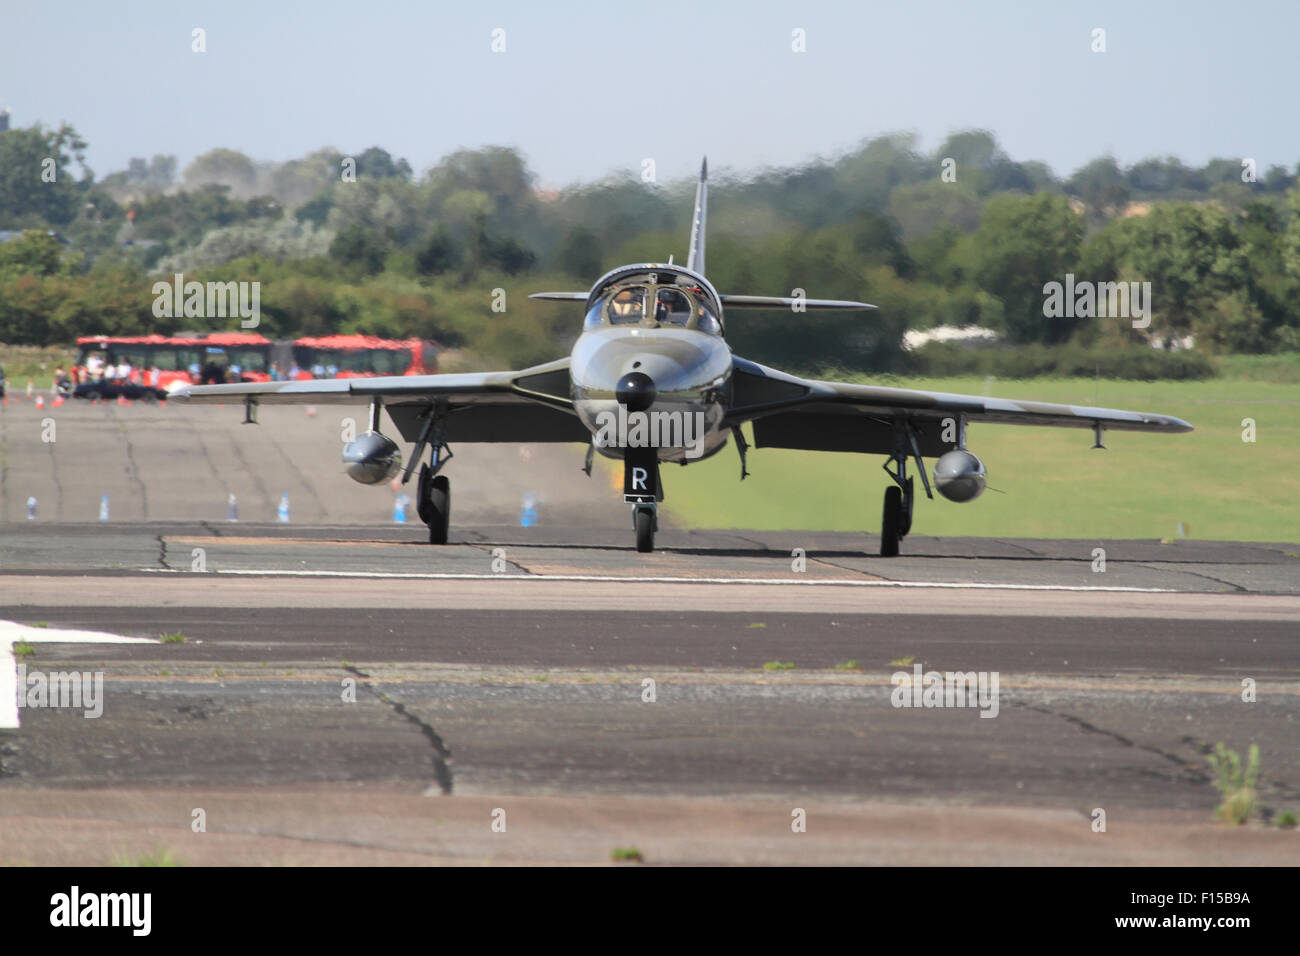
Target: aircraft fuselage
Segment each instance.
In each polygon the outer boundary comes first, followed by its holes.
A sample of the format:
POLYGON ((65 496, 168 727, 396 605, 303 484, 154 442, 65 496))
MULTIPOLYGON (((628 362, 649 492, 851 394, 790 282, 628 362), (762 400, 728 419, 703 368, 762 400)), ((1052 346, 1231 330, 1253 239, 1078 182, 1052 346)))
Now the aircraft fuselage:
POLYGON ((586 328, 572 348, 570 364, 574 410, 592 434, 598 451, 607 457, 622 458, 627 447, 655 447, 660 461, 691 461, 710 456, 726 444, 728 432, 723 424, 731 397, 732 353, 721 333, 720 310, 712 290, 679 266, 642 266, 592 291, 586 328))

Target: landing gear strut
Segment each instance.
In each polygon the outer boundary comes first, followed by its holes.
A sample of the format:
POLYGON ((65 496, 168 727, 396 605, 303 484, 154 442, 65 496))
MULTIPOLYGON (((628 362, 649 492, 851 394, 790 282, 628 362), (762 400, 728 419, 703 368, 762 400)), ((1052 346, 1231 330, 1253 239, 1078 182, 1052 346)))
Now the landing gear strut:
POLYGON ((402 478, 404 484, 408 481, 427 444, 430 448, 430 460, 428 464, 421 464, 417 484, 417 513, 428 528, 430 545, 447 544, 450 513, 450 478, 437 473, 454 456, 442 436, 447 412, 445 403, 438 403, 430 407, 424 418, 417 442, 402 478))
POLYGON ((894 419, 894 436, 892 454, 882 467, 895 483, 884 491, 880 553, 882 557, 894 557, 898 555, 900 542, 911 531, 914 502, 913 478, 907 475, 908 457, 915 459, 928 499, 933 497, 914 431, 906 417, 899 416, 894 419))

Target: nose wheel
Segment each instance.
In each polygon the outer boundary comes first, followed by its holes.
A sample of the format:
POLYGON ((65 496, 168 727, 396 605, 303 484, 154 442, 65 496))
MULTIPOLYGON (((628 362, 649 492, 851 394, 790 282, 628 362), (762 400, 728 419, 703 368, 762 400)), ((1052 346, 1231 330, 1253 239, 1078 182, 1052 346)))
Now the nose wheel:
POLYGON ((657 530, 657 506, 651 503, 634 505, 633 514, 637 551, 643 553, 653 552, 655 531, 657 530))

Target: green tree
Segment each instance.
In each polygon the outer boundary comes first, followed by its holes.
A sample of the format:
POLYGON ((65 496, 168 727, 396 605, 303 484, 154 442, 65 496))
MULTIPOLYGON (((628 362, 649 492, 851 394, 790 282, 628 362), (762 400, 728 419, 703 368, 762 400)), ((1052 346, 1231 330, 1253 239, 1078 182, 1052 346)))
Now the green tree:
POLYGON ((431 232, 417 248, 415 254, 415 268, 419 274, 427 276, 439 275, 455 269, 460 260, 459 250, 447 231, 444 227, 440 226, 431 232))
POLYGON ((63 124, 56 130, 46 130, 39 125, 0 132, 0 228, 7 229, 67 225, 76 217, 93 181, 93 176, 83 163, 86 144, 71 125, 63 124), (82 170, 82 178, 73 177, 71 166, 74 159, 82 170))
POLYGON ((1002 302, 1007 335, 1017 343, 1041 342, 1051 344, 1066 342, 1085 319, 1044 316, 1044 284, 1064 280, 1065 273, 1073 271, 1078 261, 1085 226, 1063 195, 1039 194, 1027 197, 999 197, 988 201, 980 227, 970 239, 973 278, 979 286, 1002 302))
POLYGON ((1117 214, 1128 202, 1129 193, 1124 176, 1113 157, 1107 156, 1092 161, 1075 172, 1065 183, 1067 191, 1081 198, 1086 205, 1089 217, 1097 221, 1117 214))
POLYGON ((358 225, 352 225, 339 231, 329 246, 329 254, 331 258, 346 265, 355 267, 367 275, 374 275, 383 270, 388 248, 382 237, 375 232, 358 225))
POLYGON ((591 230, 583 226, 576 226, 569 231, 560 250, 558 265, 566 274, 583 279, 589 282, 593 281, 602 273, 601 264, 601 248, 598 238, 591 230))
POLYGON ((28 230, 19 238, 0 243, 0 274, 47 276, 55 275, 61 271, 63 250, 60 242, 46 231, 38 230, 28 230))
POLYGON ((257 172, 252 160, 240 152, 228 149, 214 149, 195 158, 184 170, 184 182, 189 187, 212 185, 226 186, 235 196, 244 197, 254 194, 257 181, 257 172))
POLYGON ((1150 335, 1171 344, 1173 339, 1195 332, 1200 318, 1210 313, 1222 297, 1248 286, 1247 263, 1229 217, 1215 208, 1185 203, 1157 203, 1146 216, 1135 219, 1133 227, 1125 233, 1131 241, 1123 252, 1121 278, 1151 282, 1152 308, 1150 335))
POLYGON ((357 176, 369 179, 400 178, 408 181, 413 173, 409 164, 405 159, 394 159, 390 153, 377 146, 372 146, 357 156, 357 176))

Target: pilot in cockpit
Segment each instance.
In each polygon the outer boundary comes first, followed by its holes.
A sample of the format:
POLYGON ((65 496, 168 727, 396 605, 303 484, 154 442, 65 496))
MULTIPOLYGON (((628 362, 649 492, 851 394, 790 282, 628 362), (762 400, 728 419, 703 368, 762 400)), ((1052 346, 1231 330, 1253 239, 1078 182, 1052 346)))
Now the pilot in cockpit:
POLYGON ((692 308, 690 300, 682 291, 671 288, 663 288, 658 290, 656 297, 655 322, 661 325, 669 325, 686 326, 690 320, 692 308))

